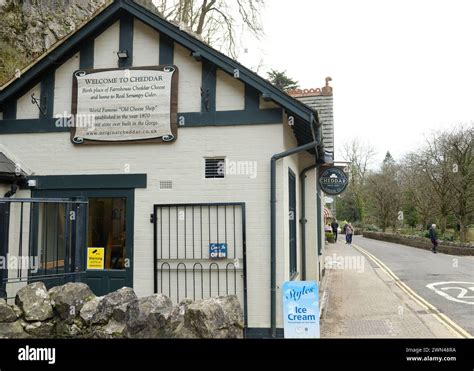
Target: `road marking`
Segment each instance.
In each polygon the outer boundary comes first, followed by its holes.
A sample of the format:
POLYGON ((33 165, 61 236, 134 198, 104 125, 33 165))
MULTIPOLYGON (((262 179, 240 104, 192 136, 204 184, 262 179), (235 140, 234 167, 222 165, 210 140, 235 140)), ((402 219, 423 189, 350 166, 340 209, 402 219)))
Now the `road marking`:
POLYGON ((464 329, 435 307, 430 303, 424 299, 399 279, 401 278, 396 275, 379 259, 364 249, 359 246, 352 244, 355 249, 369 258, 383 270, 394 282, 398 287, 406 293, 416 302, 432 314, 437 320, 448 328, 452 332, 459 337, 464 338, 472 338, 471 334, 464 329))
POLYGON ((474 295, 465 295, 468 293, 468 289, 474 293, 474 282, 453 281, 449 282, 442 282, 432 283, 425 286, 438 294, 446 299, 451 301, 470 305, 474 305, 474 301, 462 300, 463 299, 474 299, 474 295), (449 290, 459 290, 457 297, 453 297, 453 296, 445 292, 449 290), (439 288, 436 286, 441 286, 443 285, 447 285, 449 286, 439 288), (463 285, 469 287, 463 287, 458 285, 463 285))

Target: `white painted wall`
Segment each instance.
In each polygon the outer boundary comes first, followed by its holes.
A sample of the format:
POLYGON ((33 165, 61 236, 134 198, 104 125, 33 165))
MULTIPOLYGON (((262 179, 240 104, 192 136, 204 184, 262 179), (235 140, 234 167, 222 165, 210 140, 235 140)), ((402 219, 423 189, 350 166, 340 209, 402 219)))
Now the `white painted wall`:
POLYGON ((133 67, 146 66, 155 66, 159 64, 159 33, 147 25, 135 18, 134 20, 133 43, 133 67))
POLYGON ((38 84, 20 98, 17 101, 17 112, 16 119, 32 119, 39 118, 40 114, 39 107, 31 102, 31 95, 34 93, 35 96, 40 102, 41 92, 40 84, 38 84))
MULTIPOLYGON (((137 189, 135 195, 134 287, 139 297, 153 293, 153 229, 148 220, 154 204, 163 203, 230 202, 247 202, 247 253, 249 326, 254 327, 269 327, 270 297, 270 212, 269 195, 270 173, 269 161, 272 154, 283 151, 282 124, 271 125, 189 128, 179 130, 178 140, 170 145, 139 144, 92 146, 73 146, 67 133, 28 134, 0 135, 0 143, 13 150, 15 154, 28 164, 37 175, 108 174, 122 174, 128 164, 131 173, 148 173, 148 189, 137 189), (244 176, 229 176, 225 179, 211 180, 204 178, 203 157, 225 156, 232 161, 258 161, 258 176, 254 179, 244 176), (174 189, 170 191, 159 191, 160 180, 172 180, 174 189), (253 135, 248 135, 250 129, 253 135)), ((282 200, 283 174, 278 175, 278 199, 282 200)), ((279 240, 283 238, 279 227, 279 240)), ((284 213, 279 211, 279 221, 284 213)), ((279 209, 283 204, 279 202, 279 209)))
POLYGON ((101 68, 116 68, 118 65, 118 60, 117 53, 119 50, 119 32, 120 26, 119 21, 117 21, 96 38, 94 44, 94 68, 98 69, 101 68))
POLYGON ((190 51, 175 42, 174 47, 174 64, 178 66, 179 71, 178 96, 178 112, 182 113, 187 112, 201 112, 201 95, 202 73, 202 63, 197 61, 190 56, 190 51))
POLYGON ((216 76, 217 77, 216 84, 216 110, 219 111, 242 110, 245 108, 245 85, 240 81, 222 70, 218 69, 216 76))
POLYGON ((64 112, 71 113, 72 93, 72 86, 73 72, 79 69, 79 53, 77 53, 63 64, 56 69, 55 74, 54 101, 54 115, 64 115, 64 112))

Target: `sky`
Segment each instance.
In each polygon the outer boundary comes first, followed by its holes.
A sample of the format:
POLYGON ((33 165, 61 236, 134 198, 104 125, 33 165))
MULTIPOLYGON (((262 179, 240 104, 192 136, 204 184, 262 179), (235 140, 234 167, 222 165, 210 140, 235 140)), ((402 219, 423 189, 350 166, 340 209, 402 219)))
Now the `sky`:
POLYGON ((333 78, 336 160, 341 160, 341 149, 343 144, 355 137, 375 147, 378 153, 376 161, 381 161, 388 150, 398 160, 407 152, 416 150, 431 132, 448 128, 457 123, 470 123, 474 121, 474 23, 472 19, 474 12, 474 0, 395 0, 359 0, 355 1, 335 0, 267 0, 262 17, 266 37, 259 41, 250 38, 244 41, 247 52, 238 60, 250 67, 257 66, 263 57, 263 66, 258 72, 265 76, 268 69, 286 70, 289 76, 299 81, 301 88, 323 87, 326 75, 333 78))

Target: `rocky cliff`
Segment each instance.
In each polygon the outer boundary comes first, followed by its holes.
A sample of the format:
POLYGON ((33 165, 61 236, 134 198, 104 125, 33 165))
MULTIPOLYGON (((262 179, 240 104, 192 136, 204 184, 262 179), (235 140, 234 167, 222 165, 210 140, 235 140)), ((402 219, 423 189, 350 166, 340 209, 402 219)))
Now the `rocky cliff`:
POLYGON ((110 0, 0 0, 0 84, 13 75, 16 69, 20 69, 48 49, 59 40, 73 31, 96 11, 100 7, 110 0))

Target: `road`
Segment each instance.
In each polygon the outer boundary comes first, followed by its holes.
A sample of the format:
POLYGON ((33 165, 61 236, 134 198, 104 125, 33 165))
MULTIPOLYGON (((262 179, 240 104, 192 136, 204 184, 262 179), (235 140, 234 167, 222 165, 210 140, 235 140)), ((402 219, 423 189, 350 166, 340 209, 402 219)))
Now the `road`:
POLYGON ((353 240, 353 244, 366 250, 380 260, 398 276, 403 282, 424 299, 430 303, 469 333, 474 337, 474 256, 456 256, 438 253, 434 254, 429 251, 398 244, 369 239, 356 235, 353 240))

